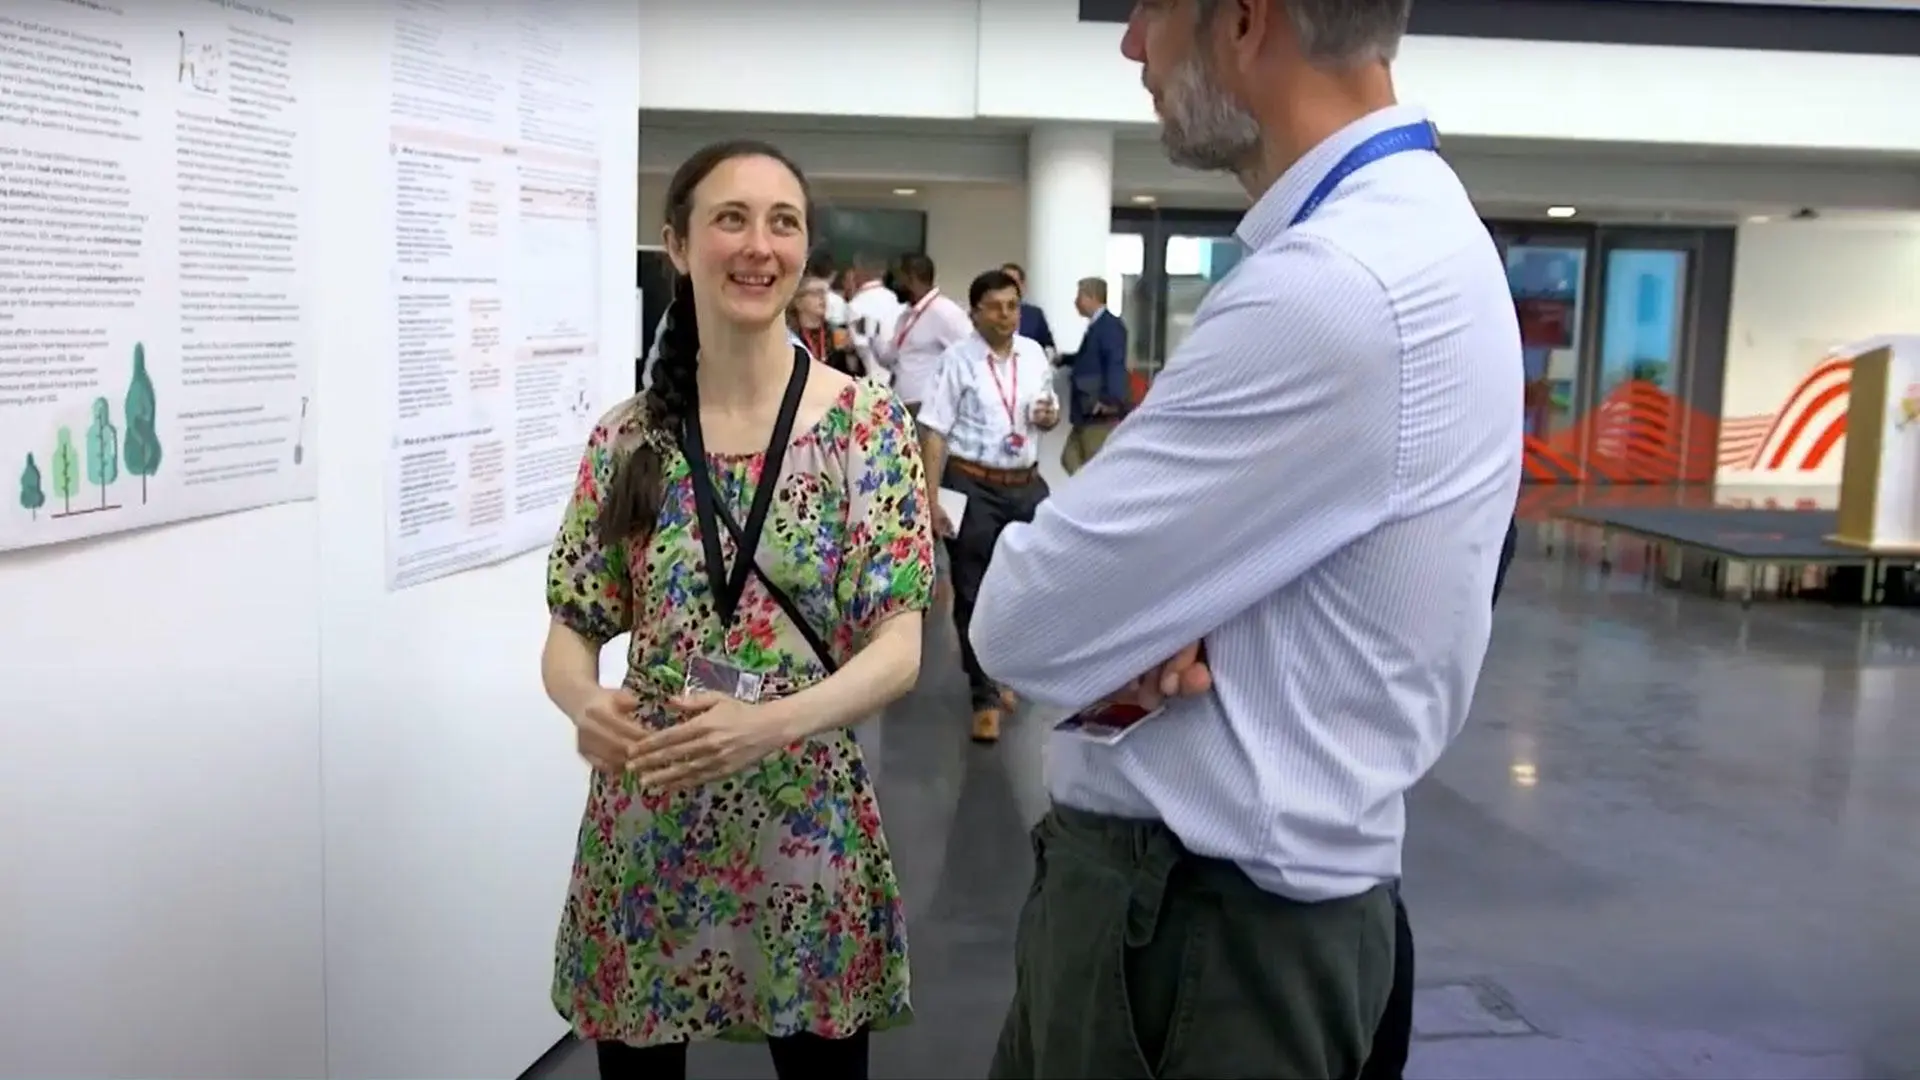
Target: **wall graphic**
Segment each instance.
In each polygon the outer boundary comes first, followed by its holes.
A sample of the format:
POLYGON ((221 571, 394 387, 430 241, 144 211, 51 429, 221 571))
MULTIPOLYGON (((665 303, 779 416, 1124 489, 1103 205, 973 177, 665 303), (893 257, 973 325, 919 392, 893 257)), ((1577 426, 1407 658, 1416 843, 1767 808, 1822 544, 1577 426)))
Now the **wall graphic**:
POLYGON ((1535 483, 1704 483, 1713 480, 1719 436, 1719 419, 1692 407, 1648 380, 1631 379, 1618 384, 1598 406, 1569 425, 1543 438, 1529 433, 1525 439, 1525 478, 1535 483))
POLYGON ((1830 461, 1836 464, 1842 459, 1853 364, 1850 355, 1828 355, 1794 386, 1774 413, 1728 418, 1723 421, 1718 465, 1738 480, 1773 480, 1786 483, 1815 481, 1814 474, 1830 461))
POLYGON ((1528 481, 1544 483, 1712 483, 1716 477, 1738 483, 1814 484, 1828 482, 1819 472, 1842 461, 1852 368, 1851 355, 1831 355, 1821 360, 1784 398, 1778 410, 1763 414, 1717 418, 1694 408, 1650 382, 1635 379, 1617 386, 1597 408, 1566 428, 1546 438, 1527 436, 1525 469, 1528 481))

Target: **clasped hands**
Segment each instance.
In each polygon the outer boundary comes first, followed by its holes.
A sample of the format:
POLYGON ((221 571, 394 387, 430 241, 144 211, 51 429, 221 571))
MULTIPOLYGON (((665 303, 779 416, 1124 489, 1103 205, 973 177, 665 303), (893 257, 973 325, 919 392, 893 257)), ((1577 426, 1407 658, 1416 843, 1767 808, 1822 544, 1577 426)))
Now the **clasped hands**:
POLYGON ((602 690, 580 707, 573 718, 579 754, 596 770, 610 774, 633 772, 641 786, 671 792, 688 790, 739 773, 797 739, 778 713, 764 706, 745 703, 724 694, 705 692, 671 698, 666 705, 681 721, 663 729, 649 729, 638 721, 639 697, 622 687, 602 690))

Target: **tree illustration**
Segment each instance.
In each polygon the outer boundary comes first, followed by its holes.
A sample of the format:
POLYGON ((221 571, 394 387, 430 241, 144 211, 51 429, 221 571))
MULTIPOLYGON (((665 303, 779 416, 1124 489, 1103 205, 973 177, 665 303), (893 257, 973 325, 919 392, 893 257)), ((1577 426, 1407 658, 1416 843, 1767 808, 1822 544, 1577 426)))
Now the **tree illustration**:
POLYGON ((119 432, 110 420, 110 405, 104 397, 95 398, 92 408, 92 423, 87 432, 86 455, 86 474, 88 482, 100 488, 102 509, 108 508, 107 488, 119 478, 119 432))
POLYGON ((62 500, 63 513, 72 513, 71 500, 79 491, 79 473, 77 457, 70 427, 62 426, 58 431, 54 453, 50 463, 54 495, 62 500))
POLYGON ((125 435, 123 454, 127 473, 141 478, 141 502, 147 502, 148 479, 158 471, 162 458, 162 451, 156 428, 156 401, 153 383, 147 371, 143 344, 135 343, 133 354, 133 372, 124 403, 125 435))
POLYGON ((20 491, 19 502, 22 508, 27 509, 36 521, 39 509, 45 505, 46 496, 42 486, 42 475, 32 453, 28 453, 20 480, 20 491))

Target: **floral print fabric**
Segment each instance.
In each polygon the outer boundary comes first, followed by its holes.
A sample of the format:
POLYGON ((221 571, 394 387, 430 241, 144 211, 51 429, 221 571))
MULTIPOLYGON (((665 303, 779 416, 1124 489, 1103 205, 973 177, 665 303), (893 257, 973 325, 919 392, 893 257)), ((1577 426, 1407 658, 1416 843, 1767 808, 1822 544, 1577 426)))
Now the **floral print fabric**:
MULTIPOLYGON (((556 949, 553 1003, 580 1036, 641 1046, 684 1040, 812 1033, 833 1038, 903 1020, 910 1014, 903 909, 869 773, 851 731, 839 730, 796 744, 733 778, 672 796, 639 787, 630 775, 593 774, 556 949)), ((639 443, 642 429, 640 398, 614 410, 593 432, 549 563, 548 600, 553 616, 596 643, 632 631, 626 684, 642 699, 642 721, 655 727, 672 723, 663 701, 680 690, 686 662, 695 656, 717 656, 765 676, 763 697, 794 693, 825 676, 825 667, 758 578, 751 574, 733 626, 718 624, 685 459, 675 451, 665 465, 665 496, 654 534, 647 542, 609 548, 597 538, 598 517, 619 460, 639 443)), ((789 445, 757 557, 844 663, 885 618, 930 606, 934 565, 923 469, 907 413, 889 391, 862 380, 849 386, 826 415, 789 445)), ((739 521, 761 482, 762 455, 709 455, 716 489, 739 521)), ((729 567, 740 557, 724 527, 721 541, 729 567)))

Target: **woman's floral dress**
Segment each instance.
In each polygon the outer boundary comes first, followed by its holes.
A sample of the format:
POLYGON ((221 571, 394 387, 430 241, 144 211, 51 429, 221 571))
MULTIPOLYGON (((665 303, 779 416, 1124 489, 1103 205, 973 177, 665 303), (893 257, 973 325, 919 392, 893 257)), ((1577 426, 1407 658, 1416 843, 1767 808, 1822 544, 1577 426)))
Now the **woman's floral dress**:
MULTIPOLYGON (((553 1003, 581 1037, 642 1046, 684 1040, 815 1034, 834 1038, 903 1021, 911 1013, 902 904, 870 777, 852 732, 840 730, 799 743, 730 779, 674 796, 641 788, 631 777, 594 772, 556 948, 553 1003)), ((549 607, 558 619, 597 643, 632 630, 627 686, 640 695, 645 723, 669 724, 662 701, 679 690, 688 658, 712 655, 765 675, 762 698, 792 693, 826 675, 818 657, 755 576, 750 576, 733 628, 720 627, 712 601, 686 460, 675 451, 666 463, 666 497, 650 543, 610 549, 596 538, 597 519, 617 460, 640 441, 642 406, 637 398, 612 412, 593 432, 549 567, 549 607)), ((858 379, 816 425, 794 436, 758 552, 758 562, 797 603, 841 664, 883 619, 931 604, 932 546, 923 471, 907 413, 888 390, 858 379)), ((717 492, 742 522, 761 477, 762 455, 709 455, 717 492)), ((730 567, 739 558, 725 529, 721 541, 730 567)))

